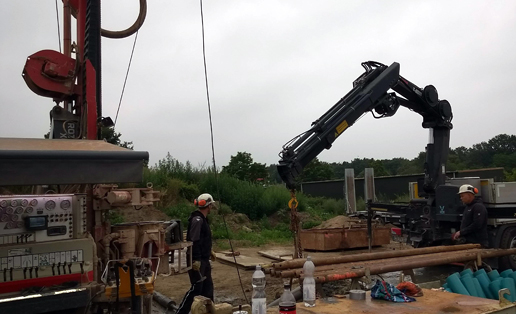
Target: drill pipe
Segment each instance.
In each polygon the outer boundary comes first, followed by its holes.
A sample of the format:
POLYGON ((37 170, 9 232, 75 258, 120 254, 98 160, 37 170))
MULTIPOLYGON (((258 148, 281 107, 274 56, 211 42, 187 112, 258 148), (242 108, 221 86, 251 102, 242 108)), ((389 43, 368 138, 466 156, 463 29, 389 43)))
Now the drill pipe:
MULTIPOLYGON (((317 257, 312 259, 315 266, 319 266, 349 262, 380 259, 416 255, 428 254, 432 253, 445 252, 465 250, 469 249, 480 248, 480 244, 463 244, 465 245, 443 246, 439 246, 433 247, 391 251, 370 253, 355 254, 349 255, 330 257, 317 257)), ((302 268, 306 259, 295 259, 293 260, 272 264, 275 270, 288 269, 302 268)))
MULTIPOLYGON (((384 264, 398 264, 402 265, 410 262, 417 261, 421 260, 422 256, 420 255, 416 255, 414 256, 406 256, 402 257, 388 258, 380 260, 374 260, 354 262, 343 263, 327 265, 316 267, 316 272, 330 272, 336 269, 342 269, 346 268, 367 266, 373 264, 377 264, 380 262, 384 264)), ((441 258, 451 256, 467 254, 476 254, 483 251, 482 249, 469 249, 471 250, 466 250, 447 252, 443 252, 428 254, 425 255, 424 258, 441 258)), ((294 269, 292 270, 284 270, 280 272, 276 272, 276 275, 283 278, 300 277, 303 273, 302 269, 294 269)))
MULTIPOLYGON (((444 257, 425 259, 419 261, 415 261, 405 264, 395 263, 397 264, 387 264, 383 263, 378 265, 370 265, 369 270, 371 275, 385 273, 389 272, 422 267, 434 266, 452 263, 469 261, 477 259, 477 254, 473 253, 469 253, 465 255, 455 255, 444 257)), ((338 272, 337 270, 331 274, 315 276, 315 282, 326 282, 360 277, 365 276, 365 268, 362 269, 353 269, 349 271, 338 272)), ((484 250, 481 254, 482 259, 516 254, 516 248, 511 249, 500 249, 484 250)))
MULTIPOLYGON (((332 269, 316 270, 317 275, 325 275, 357 270, 358 269, 364 269, 374 267, 381 265, 400 265, 399 268, 405 269, 403 265, 411 265, 421 263, 421 258, 417 256, 412 256, 408 257, 394 258, 388 259, 368 261, 353 263, 338 264, 332 269)), ((476 257, 478 253, 482 253, 483 251, 479 249, 474 250, 470 250, 457 252, 452 252, 436 253, 425 256, 425 260, 444 260, 450 258, 455 258, 459 256, 474 256, 476 257)), ((303 277, 303 273, 298 277, 303 277)))

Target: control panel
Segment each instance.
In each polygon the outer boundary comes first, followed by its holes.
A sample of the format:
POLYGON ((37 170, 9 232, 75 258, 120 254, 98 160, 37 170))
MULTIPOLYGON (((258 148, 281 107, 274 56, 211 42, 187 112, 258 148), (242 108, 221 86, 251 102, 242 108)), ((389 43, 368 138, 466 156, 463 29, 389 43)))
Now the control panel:
POLYGON ((9 245, 22 243, 43 242, 79 238, 86 230, 86 200, 85 195, 79 194, 75 195, 71 194, 48 194, 44 195, 16 195, 0 196, 0 245, 9 245))
POLYGON ((77 281, 82 283, 91 281, 93 277, 94 249, 94 242, 92 238, 88 238, 64 240, 57 242, 28 243, 5 246, 0 246, 0 294, 10 292, 17 291, 22 288, 48 286, 59 284, 66 281, 77 281))

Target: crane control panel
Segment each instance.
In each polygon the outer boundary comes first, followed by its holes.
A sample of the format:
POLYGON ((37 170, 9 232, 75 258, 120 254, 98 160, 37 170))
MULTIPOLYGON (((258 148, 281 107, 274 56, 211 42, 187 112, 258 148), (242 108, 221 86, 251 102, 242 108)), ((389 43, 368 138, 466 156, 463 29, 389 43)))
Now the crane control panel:
POLYGON ((0 196, 0 245, 28 243, 35 242, 47 242, 59 240, 63 240, 81 237, 86 230, 86 199, 85 195, 61 194, 48 194, 44 195, 18 195, 0 196))

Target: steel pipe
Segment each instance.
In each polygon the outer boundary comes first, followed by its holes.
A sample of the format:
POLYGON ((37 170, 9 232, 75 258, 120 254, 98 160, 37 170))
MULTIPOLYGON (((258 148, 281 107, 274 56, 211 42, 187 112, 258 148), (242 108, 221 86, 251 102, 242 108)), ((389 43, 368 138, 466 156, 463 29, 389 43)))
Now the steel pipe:
MULTIPOLYGON (((354 262, 335 264, 327 265, 316 267, 316 272, 320 273, 325 272, 331 272, 337 269, 342 269, 356 267, 367 267, 368 265, 372 265, 380 263, 385 264, 403 264, 415 261, 421 260, 421 255, 416 255, 414 256, 410 256, 391 258, 379 260, 374 260, 354 262)), ((451 256, 467 254, 476 254, 483 251, 480 249, 469 249, 471 250, 466 250, 447 252, 442 252, 430 254, 425 255, 425 258, 441 258, 451 256)), ((283 278, 299 277, 302 276, 302 269, 295 269, 291 270, 284 270, 279 272, 279 276, 283 278)))
MULTIPOLYGON (((406 263, 401 263, 389 264, 385 263, 368 266, 370 275, 380 274, 389 272, 422 267, 436 266, 446 264, 458 262, 464 262, 474 260, 477 258, 477 253, 469 253, 465 254, 456 254, 445 256, 441 256, 413 261, 406 263)), ((366 268, 356 269, 341 272, 337 271, 324 275, 322 274, 315 276, 316 282, 326 282, 359 277, 365 276, 366 268)), ((499 257, 503 256, 516 254, 516 248, 511 249, 497 249, 485 250, 480 253, 482 259, 499 257)))
MULTIPOLYGON (((432 253, 456 251, 479 248, 482 247, 478 244, 463 244, 465 245, 446 246, 442 246, 423 248, 391 251, 370 253, 356 254, 342 256, 328 257, 321 257, 311 258, 315 266, 319 266, 342 263, 389 258, 408 256, 428 254, 432 253)), ((287 261, 273 264, 273 268, 276 270, 302 268, 306 259, 294 259, 296 260, 287 261)))

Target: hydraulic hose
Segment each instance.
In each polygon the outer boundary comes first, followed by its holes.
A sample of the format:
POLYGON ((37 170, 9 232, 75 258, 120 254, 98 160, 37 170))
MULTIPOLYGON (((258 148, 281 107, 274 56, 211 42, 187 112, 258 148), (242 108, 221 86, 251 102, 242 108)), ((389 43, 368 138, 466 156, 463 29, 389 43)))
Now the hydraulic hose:
POLYGON ((139 0, 140 6, 139 14, 136 20, 133 25, 126 29, 121 31, 114 31, 106 30, 101 28, 101 36, 114 39, 118 39, 127 37, 137 32, 143 24, 146 17, 147 9, 147 5, 146 0, 139 0))

